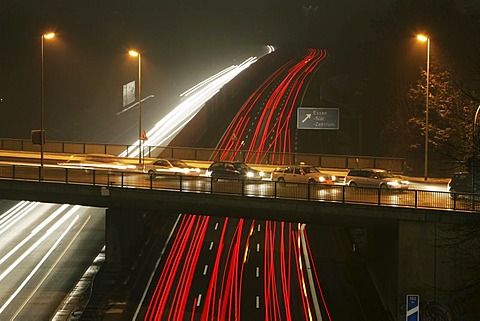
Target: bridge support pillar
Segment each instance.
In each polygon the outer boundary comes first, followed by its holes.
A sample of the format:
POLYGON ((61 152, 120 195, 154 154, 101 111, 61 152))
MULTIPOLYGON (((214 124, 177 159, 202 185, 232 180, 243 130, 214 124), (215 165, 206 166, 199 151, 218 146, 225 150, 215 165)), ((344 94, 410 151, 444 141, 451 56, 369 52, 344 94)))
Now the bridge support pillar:
POLYGON ((430 315, 443 320, 458 319, 456 308, 452 307, 452 303, 461 300, 464 304, 464 308, 474 301, 469 297, 473 289, 468 287, 478 276, 478 268, 471 264, 472 257, 478 257, 480 238, 473 239, 471 232, 477 233, 475 225, 455 224, 447 224, 439 222, 422 222, 400 221, 398 232, 398 300, 397 319, 405 318, 404 311, 406 294, 418 294, 420 298, 420 313, 426 315, 430 315))
POLYGON ((105 270, 112 272, 119 272, 128 267, 135 258, 144 236, 145 226, 143 216, 143 212, 113 208, 109 208, 106 212, 106 233, 105 237, 106 243, 106 249, 105 270))

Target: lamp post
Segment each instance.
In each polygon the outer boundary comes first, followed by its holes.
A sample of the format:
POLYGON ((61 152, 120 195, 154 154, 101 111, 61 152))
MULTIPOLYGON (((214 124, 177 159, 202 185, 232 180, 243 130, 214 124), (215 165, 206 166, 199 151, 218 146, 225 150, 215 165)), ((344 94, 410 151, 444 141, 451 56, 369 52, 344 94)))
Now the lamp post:
POLYGON ((142 120, 141 99, 141 56, 140 52, 134 50, 130 50, 129 55, 134 57, 138 57, 138 108, 139 114, 138 112, 139 122, 139 137, 138 135, 139 141, 139 164, 143 163, 142 162, 142 120))
POLYGON ((473 128, 473 142, 472 155, 473 159, 472 161, 471 168, 472 174, 471 172, 472 178, 472 192, 475 193, 476 191, 476 175, 477 165, 478 149, 477 136, 476 132, 477 130, 477 122, 480 111, 480 104, 477 108, 474 119, 473 128))
POLYGON ((51 32, 50 33, 42 34, 41 37, 41 93, 40 116, 40 178, 43 178, 44 154, 44 137, 45 139, 44 130, 44 39, 51 39, 55 37, 55 33, 51 32))
POLYGON ((428 177, 428 154, 429 132, 429 78, 430 56, 430 38, 424 35, 420 34, 416 36, 418 40, 423 42, 427 42, 427 49, 426 82, 426 96, 425 119, 425 139, 424 160, 424 180, 427 181, 428 177))

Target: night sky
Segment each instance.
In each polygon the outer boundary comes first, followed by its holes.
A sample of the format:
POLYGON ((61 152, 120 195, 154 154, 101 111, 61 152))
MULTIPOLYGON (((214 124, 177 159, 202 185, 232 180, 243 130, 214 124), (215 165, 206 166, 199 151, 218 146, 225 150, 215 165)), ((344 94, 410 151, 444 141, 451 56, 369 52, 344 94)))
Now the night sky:
POLYGON ((0 82, 0 137, 17 138, 29 138, 31 129, 40 128, 40 35, 53 29, 58 37, 45 43, 45 126, 48 140, 91 141, 105 143, 130 143, 137 137, 137 116, 135 110, 116 116, 122 106, 122 85, 137 78, 137 61, 126 53, 132 47, 142 52, 142 96, 156 95, 142 105, 146 127, 153 124, 174 107, 179 100, 179 94, 198 82, 224 68, 253 55, 261 55, 264 51, 263 46, 269 44, 280 46, 305 43, 329 50, 346 52, 367 41, 373 35, 371 19, 386 9, 390 1, 372 0, 365 1, 287 0, 245 0, 241 1, 199 0, 136 0, 94 1, 36 0, 26 1, 4 0, 0 3, 0 72, 2 76, 0 82))

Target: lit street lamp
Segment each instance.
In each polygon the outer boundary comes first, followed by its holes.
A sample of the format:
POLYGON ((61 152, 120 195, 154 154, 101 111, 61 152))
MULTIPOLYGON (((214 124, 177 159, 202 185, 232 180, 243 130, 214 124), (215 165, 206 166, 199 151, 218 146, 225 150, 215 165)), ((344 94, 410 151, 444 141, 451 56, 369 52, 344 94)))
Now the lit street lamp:
POLYGON ((416 36, 418 41, 427 42, 427 52, 426 87, 426 96, 425 119, 425 139, 424 162, 424 180, 426 181, 428 178, 428 149, 429 135, 428 137, 429 129, 429 76, 430 54, 430 38, 424 35, 420 34, 416 36))
POLYGON ((139 162, 141 165, 142 161, 142 141, 144 137, 142 137, 142 120, 141 99, 141 56, 140 52, 134 50, 130 50, 129 55, 134 57, 138 57, 138 108, 139 114, 138 112, 139 122, 139 137, 138 135, 139 141, 139 162))
POLYGON ((40 178, 43 178, 44 154, 44 145, 45 141, 44 126, 44 39, 51 39, 55 37, 55 33, 51 32, 50 33, 42 34, 41 37, 41 94, 40 125, 40 178))

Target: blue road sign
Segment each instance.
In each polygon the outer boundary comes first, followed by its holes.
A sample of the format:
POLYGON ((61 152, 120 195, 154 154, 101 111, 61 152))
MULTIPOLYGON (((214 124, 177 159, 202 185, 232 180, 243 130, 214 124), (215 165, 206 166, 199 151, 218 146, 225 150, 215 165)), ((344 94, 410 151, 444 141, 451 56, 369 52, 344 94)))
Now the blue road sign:
POLYGON ((406 304, 407 308, 406 315, 406 321, 419 321, 420 319, 419 304, 419 295, 407 295, 406 298, 406 304))
POLYGON ((321 108, 301 107, 297 108, 297 129, 320 129, 339 130, 339 108, 321 108))

